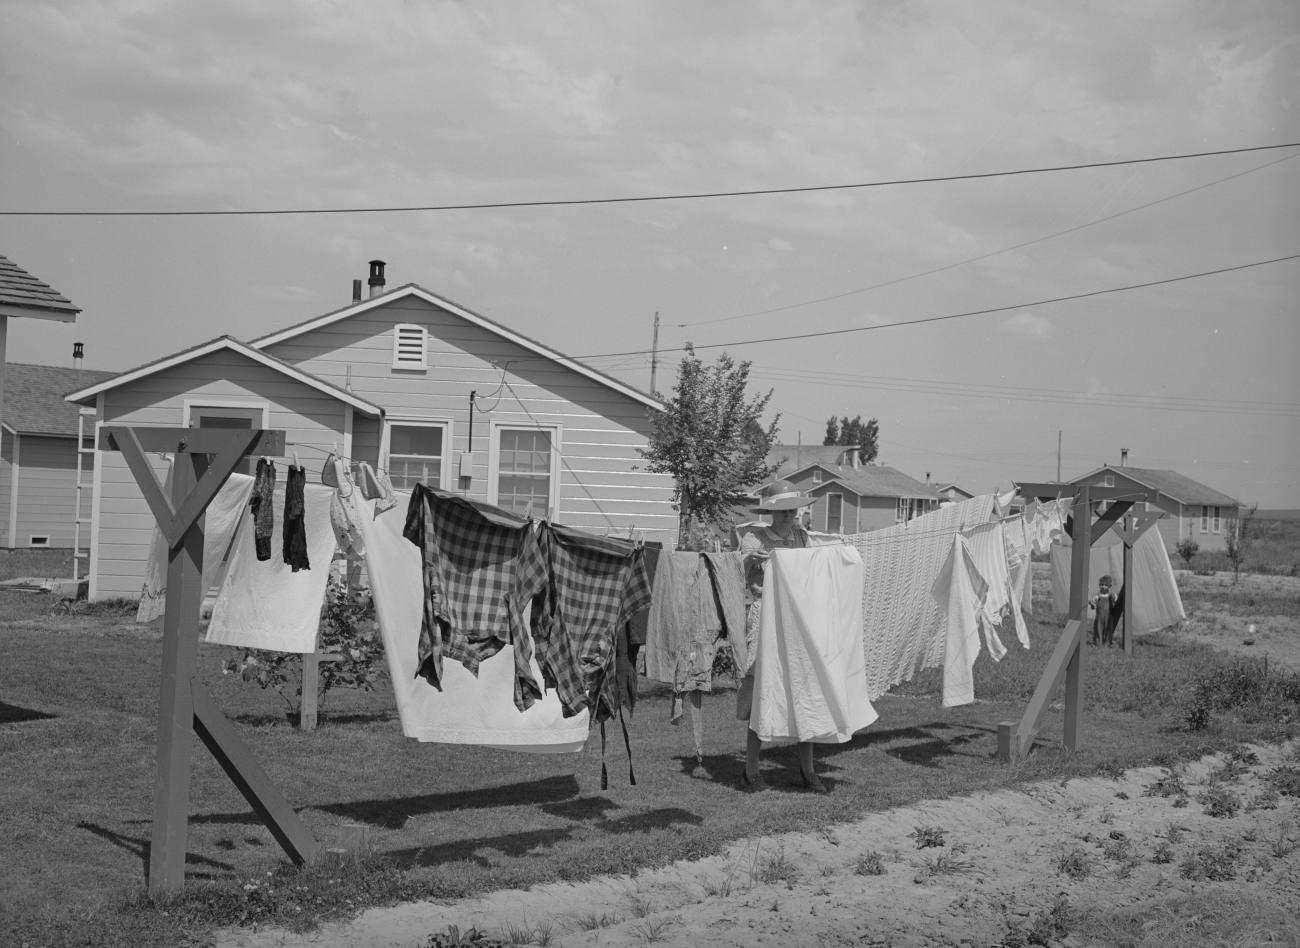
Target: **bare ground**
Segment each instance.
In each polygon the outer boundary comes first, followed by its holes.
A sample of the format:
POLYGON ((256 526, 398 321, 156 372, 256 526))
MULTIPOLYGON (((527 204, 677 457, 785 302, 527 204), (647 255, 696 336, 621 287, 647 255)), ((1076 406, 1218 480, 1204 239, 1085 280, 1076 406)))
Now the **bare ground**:
MULTIPOLYGON (((1166 772, 1160 768, 1135 769, 1116 780, 1102 777, 1030 785, 1023 789, 928 803, 882 812, 814 834, 792 834, 737 842, 723 855, 628 877, 510 891, 440 905, 424 902, 372 910, 351 921, 302 936, 276 931, 226 931, 217 942, 225 948, 425 946, 435 932, 476 927, 498 937, 563 946, 686 945, 713 946, 750 945, 990 946, 1034 944, 1095 945, 1300 945, 1296 895, 1300 890, 1300 807, 1295 796, 1282 796, 1274 807, 1215 818, 1198 800, 1223 760, 1211 757, 1181 769, 1191 802, 1176 808, 1175 797, 1142 796, 1166 772), (919 849, 911 835, 919 825, 943 829, 943 845, 919 849), (1200 881, 1182 866, 1213 866, 1232 879, 1200 881), (880 855, 882 875, 860 874, 859 862, 880 855), (1155 861, 1163 844, 1169 861, 1155 861)), ((1216 783, 1242 801, 1263 800, 1263 775, 1297 757, 1295 745, 1287 749, 1256 747, 1258 759, 1236 783, 1216 783)))

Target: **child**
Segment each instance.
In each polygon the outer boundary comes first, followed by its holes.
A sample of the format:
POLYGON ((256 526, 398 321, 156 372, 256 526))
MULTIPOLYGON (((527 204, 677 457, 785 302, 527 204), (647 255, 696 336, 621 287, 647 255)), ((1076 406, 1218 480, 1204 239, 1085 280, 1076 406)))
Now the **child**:
POLYGON ((1112 618, 1112 611, 1117 597, 1111 594, 1112 578, 1108 575, 1103 575, 1099 580, 1099 587, 1097 595, 1092 598, 1091 602, 1095 609, 1091 638, 1094 645, 1101 644, 1110 647, 1113 641, 1114 625, 1112 618))

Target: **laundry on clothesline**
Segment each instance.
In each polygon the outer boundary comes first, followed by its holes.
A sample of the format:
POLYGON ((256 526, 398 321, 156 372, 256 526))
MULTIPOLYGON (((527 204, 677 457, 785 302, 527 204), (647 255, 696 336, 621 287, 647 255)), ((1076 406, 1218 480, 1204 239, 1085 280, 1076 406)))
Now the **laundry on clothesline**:
MULTIPOLYGON (((1135 602, 1120 588, 1123 581, 1123 540, 1110 530, 1094 543, 1089 560, 1089 575, 1086 594, 1090 596, 1097 592, 1098 582, 1103 575, 1110 575, 1117 595, 1123 599, 1126 621, 1135 634, 1147 634, 1183 621, 1186 615, 1168 554, 1158 529, 1150 528, 1136 541, 1131 552, 1135 602)), ((1066 536, 1062 542, 1052 546, 1050 555, 1053 611, 1057 614, 1068 614, 1069 608, 1072 554, 1072 542, 1066 536)))
POLYGON ((249 503, 254 524, 254 536, 257 560, 262 561, 270 560, 272 553, 272 537, 274 530, 274 513, 273 496, 276 480, 275 464, 266 458, 258 458, 251 497, 249 503))
POLYGON ((982 575, 971 552, 967 537, 958 532, 950 541, 949 553, 930 591, 932 599, 938 604, 943 622, 943 669, 942 702, 946 708, 972 703, 975 699, 973 670, 980 648, 979 630, 985 613, 985 603, 990 587, 982 575))
POLYGON ((1032 579, 1031 544, 1029 533, 1027 515, 1023 513, 1003 521, 1006 559, 1011 578, 1011 584, 1016 593, 1021 613, 1027 615, 1032 615, 1032 579))
POLYGON ((1066 497, 1050 501, 1031 503, 1026 509, 1026 530, 1032 546, 1032 552, 1041 555, 1047 555, 1052 545, 1065 535, 1065 521, 1070 512, 1073 498, 1066 497))
MULTIPOLYGON (((361 499, 359 525, 364 540, 366 567, 403 734, 418 741, 476 745, 533 753, 579 752, 587 741, 590 719, 585 710, 566 719, 557 693, 552 690, 521 713, 514 703, 516 672, 513 651, 504 648, 478 662, 476 675, 454 660, 443 665, 440 692, 416 674, 421 664, 421 644, 426 616, 425 567, 421 550, 405 536, 410 495, 397 491, 398 507, 375 513, 376 501, 361 499)), ((535 663, 530 667, 534 675, 541 674, 535 663)))
MULTIPOLYGON (((299 531, 294 547, 301 545, 302 559, 316 561, 318 569, 297 569, 281 557, 259 562, 255 526, 251 517, 241 517, 227 568, 218 592, 206 638, 210 643, 295 653, 313 653, 317 648, 320 614, 336 545, 330 525, 330 511, 334 490, 324 486, 299 484, 301 513, 296 528, 287 516, 275 525, 272 541, 284 546, 283 534, 286 529, 299 531)), ((292 481, 276 487, 272 500, 277 507, 286 506, 285 498, 291 488, 292 481)))
POLYGON ((984 495, 922 515, 904 524, 868 533, 856 534, 843 538, 860 552, 864 563, 863 604, 864 644, 866 655, 867 697, 874 700, 894 686, 914 678, 920 668, 943 666, 945 650, 944 637, 945 626, 931 590, 951 552, 954 535, 991 521, 994 515, 994 496, 984 495))
MULTIPOLYGON (((254 484, 253 476, 232 473, 213 498, 204 514, 204 543, 202 573, 202 589, 206 592, 221 584, 227 566, 231 543, 240 524, 254 484)), ((161 617, 165 611, 169 547, 161 530, 155 525, 152 532, 150 548, 136 621, 145 624, 161 617)), ((163 493, 170 498, 173 479, 172 468, 168 466, 163 493)))
POLYGON ((994 522, 965 530, 972 558, 989 588, 982 613, 991 655, 996 661, 1000 661, 1006 650, 998 636, 1004 620, 1010 620, 1020 644, 1025 648, 1030 648, 1027 627, 1020 609, 1019 595, 1012 582, 1006 551, 1005 531, 1003 522, 994 522))
POLYGON ((841 744, 874 722, 878 716, 867 695, 862 615, 863 560, 856 550, 846 544, 799 549, 775 549, 768 560, 761 599, 759 632, 756 650, 750 726, 762 741, 783 743, 798 741, 841 744))
POLYGON ((292 465, 287 470, 284 497, 284 513, 282 527, 282 542, 283 561, 294 572, 301 570, 311 570, 307 535, 304 493, 306 485, 306 470, 300 466, 292 465))

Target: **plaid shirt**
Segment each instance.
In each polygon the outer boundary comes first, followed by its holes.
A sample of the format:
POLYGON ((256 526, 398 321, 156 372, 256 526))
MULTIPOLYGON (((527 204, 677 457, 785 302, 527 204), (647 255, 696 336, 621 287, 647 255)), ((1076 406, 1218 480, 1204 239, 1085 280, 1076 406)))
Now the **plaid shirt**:
MULTIPOLYGON (((545 684, 556 688, 566 717, 576 715, 584 708, 594 708, 594 718, 601 722, 614 714, 618 706, 615 667, 617 630, 650 604, 651 591, 642 548, 620 540, 598 537, 555 524, 543 523, 526 544, 519 562, 514 603, 531 602, 532 637, 545 684)), ((530 670, 531 648, 522 636, 516 639, 516 704, 522 712, 542 695, 530 670)))
POLYGON ((529 521, 502 509, 416 484, 408 508, 404 536, 421 550, 424 592, 423 613, 416 674, 441 690, 443 656, 461 663, 476 676, 480 662, 499 652, 511 639, 527 639, 526 635, 517 634, 519 618, 511 608, 508 595, 515 584, 520 553, 529 534, 529 521))

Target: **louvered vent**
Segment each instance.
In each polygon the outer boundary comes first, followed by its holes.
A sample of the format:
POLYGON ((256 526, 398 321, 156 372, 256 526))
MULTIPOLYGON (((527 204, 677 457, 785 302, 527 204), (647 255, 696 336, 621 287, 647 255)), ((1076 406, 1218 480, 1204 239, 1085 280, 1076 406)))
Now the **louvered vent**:
POLYGON ((426 369, 426 332, 422 326, 398 324, 395 328, 394 339, 393 368, 426 369))

